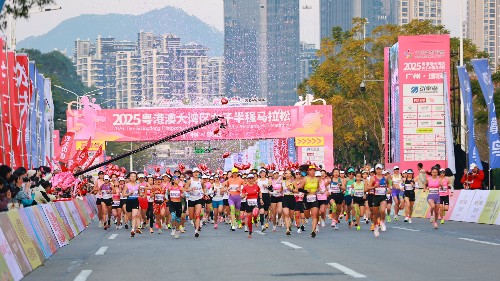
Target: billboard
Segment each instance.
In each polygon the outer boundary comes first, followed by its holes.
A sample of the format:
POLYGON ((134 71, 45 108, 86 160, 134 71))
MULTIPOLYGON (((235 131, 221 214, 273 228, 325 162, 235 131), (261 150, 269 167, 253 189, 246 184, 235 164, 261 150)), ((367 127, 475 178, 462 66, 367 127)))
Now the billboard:
POLYGON ((444 95, 449 93, 444 88, 449 82, 444 83, 450 68, 450 40, 449 35, 423 35, 421 36, 400 36, 397 45, 397 70, 392 69, 396 67, 391 62, 394 58, 394 48, 391 49, 390 63, 390 94, 385 97, 388 115, 388 119, 394 121, 387 127, 390 144, 386 159, 388 166, 398 165, 404 169, 416 167, 417 163, 422 162, 426 168, 440 163, 443 167, 447 166, 445 127, 445 102, 444 95))
MULTIPOLYGON (((333 142, 332 107, 323 105, 298 106, 258 107, 230 107, 208 108, 165 108, 102 110, 98 104, 85 104, 82 110, 75 111, 71 110, 67 112, 67 124, 68 132, 75 132, 75 141, 85 141, 91 137, 93 142, 118 141, 154 141, 209 120, 217 116, 222 116, 228 121, 228 128, 215 135, 214 130, 218 125, 211 125, 178 137, 174 141, 219 140, 255 139, 284 139, 302 137, 318 137, 324 141, 325 167, 329 169, 333 169, 333 142)), ((299 149, 297 159, 303 159, 299 149)))

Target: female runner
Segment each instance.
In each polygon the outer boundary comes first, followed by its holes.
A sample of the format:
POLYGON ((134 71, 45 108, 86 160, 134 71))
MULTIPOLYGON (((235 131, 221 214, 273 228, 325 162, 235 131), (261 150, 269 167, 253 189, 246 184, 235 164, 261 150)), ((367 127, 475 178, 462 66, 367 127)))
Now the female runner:
POLYGON ((317 196, 316 193, 319 187, 319 180, 315 176, 316 166, 309 166, 307 172, 302 172, 305 177, 300 181, 298 191, 306 194, 306 211, 307 209, 306 218, 309 214, 312 218, 311 231, 311 237, 314 238, 316 237, 316 229, 318 222, 319 204, 317 200, 317 196))
POLYGON ((121 229, 122 227, 122 214, 121 209, 122 211, 121 199, 121 195, 123 187, 123 181, 120 181, 121 177, 117 182, 117 184, 114 184, 112 190, 112 199, 113 203, 112 204, 112 214, 113 216, 116 220, 116 229, 121 229))
POLYGON ((271 182, 272 186, 271 203, 270 209, 271 213, 271 220, 273 224, 273 232, 277 231, 276 230, 277 224, 277 219, 281 218, 282 212, 282 202, 283 198, 282 181, 282 177, 280 176, 278 171, 273 172, 273 178, 271 182))
POLYGON ((100 187, 100 192, 102 197, 101 204, 102 214, 102 218, 101 218, 104 223, 104 230, 107 230, 110 226, 110 222, 108 217, 108 213, 111 213, 112 203, 112 187, 110 183, 110 178, 107 174, 104 177, 104 182, 100 187))
POLYGON ((179 237, 181 230, 182 207, 181 199, 182 193, 182 188, 180 184, 180 178, 175 176, 173 178, 173 184, 170 188, 169 193, 170 202, 169 200, 169 209, 171 213, 172 230, 172 234, 176 239, 179 237))
POLYGON ((225 183, 223 190, 224 192, 227 191, 229 192, 229 196, 228 201, 230 207, 231 225, 231 230, 234 231, 236 230, 236 218, 239 217, 239 211, 241 207, 241 187, 245 184, 242 178, 239 176, 237 168, 233 168, 231 172, 231 177, 225 183))
POLYGON ((355 182, 353 184, 353 188, 354 192, 353 201, 355 213, 355 222, 356 230, 359 231, 361 222, 360 219, 361 216, 364 216, 365 206, 366 195, 365 194, 365 184, 362 178, 362 176, 361 172, 356 172, 355 182))
POLYGON ((342 205, 344 198, 342 191, 346 189, 342 186, 342 178, 339 177, 340 171, 337 167, 333 171, 333 175, 331 179, 329 189, 329 200, 333 216, 332 217, 332 222, 331 226, 338 230, 338 226, 340 215, 342 211, 342 205))
POLYGON ((272 186, 272 182, 267 177, 267 172, 264 168, 259 171, 259 177, 257 181, 257 185, 259 186, 261 195, 259 202, 259 209, 261 229, 262 233, 266 230, 268 226, 267 221, 268 217, 268 213, 271 202, 269 191, 269 187, 272 186))
POLYGON ((137 174, 135 172, 131 172, 129 176, 130 180, 127 184, 126 183, 122 192, 123 196, 127 197, 126 208, 127 212, 131 214, 131 237, 134 237, 136 233, 143 234, 139 229, 141 216, 139 210, 139 200, 138 202, 139 194, 139 185, 140 184, 136 183, 137 178, 137 174))
POLYGON ((434 225, 434 229, 438 229, 437 220, 440 213, 440 204, 439 189, 441 189, 443 185, 443 180, 438 177, 439 171, 437 167, 432 167, 431 172, 431 176, 427 178, 426 186, 424 190, 429 192, 427 199, 428 203, 430 207, 430 222, 434 225))
POLYGON ((394 207, 394 221, 398 221, 399 217, 398 215, 400 210, 404 210, 404 201, 400 201, 399 197, 401 192, 401 187, 403 179, 402 175, 400 174, 400 170, 398 166, 395 166, 393 170, 392 183, 392 196, 394 207))
POLYGON ((344 200, 346 208, 345 210, 346 220, 350 229, 352 226, 352 203, 354 192, 353 185, 355 181, 354 177, 355 175, 355 171, 353 167, 349 167, 347 172, 348 176, 344 181, 343 187, 344 185, 345 187, 344 200))
POLYGON ((413 179, 414 174, 412 169, 408 169, 407 172, 406 178, 404 182, 404 198, 406 207, 405 210, 405 218, 404 222, 412 223, 411 216, 412 216, 413 208, 415 200, 415 184, 414 177, 413 179))
POLYGON ((386 179, 382 172, 383 167, 381 164, 377 164, 375 168, 376 173, 375 176, 371 177, 370 183, 367 190, 374 190, 374 195, 370 207, 372 215, 374 226, 374 233, 375 237, 379 237, 379 224, 382 231, 386 231, 385 223, 380 217, 380 212, 386 210, 386 200, 387 188, 388 184, 386 179))
MULTIPOLYGON (((162 234, 162 221, 165 216, 166 212, 166 201, 165 195, 166 191, 164 187, 162 182, 162 178, 158 177, 158 178, 154 179, 154 186, 152 190, 153 206, 153 211, 156 218, 155 219, 157 223, 158 229, 158 234, 162 234)), ((150 233, 153 233, 153 229, 150 223, 150 233)))
POLYGON ((293 193, 294 191, 294 179, 291 170, 285 170, 284 175, 285 179, 284 179, 282 184, 283 200, 282 199, 283 215, 284 219, 286 228, 286 235, 289 236, 291 235, 291 216, 295 209, 295 198, 293 193))
POLYGON ((104 174, 103 170, 98 172, 98 177, 95 184, 93 189, 93 193, 96 197, 96 204, 98 213, 99 223, 99 227, 105 226, 104 225, 104 221, 102 221, 102 208, 101 203, 102 199, 102 195, 100 191, 101 190, 101 186, 104 182, 104 174))
POLYGON ((139 204, 141 218, 142 222, 141 223, 138 227, 140 229, 145 227, 147 223, 147 218, 146 214, 148 207, 148 201, 146 197, 146 191, 148 184, 145 179, 145 175, 141 173, 137 175, 138 179, 139 191, 139 196, 138 200, 139 204))
POLYGON ((242 188, 242 197, 246 198, 247 203, 246 210, 245 209, 247 215, 246 218, 246 226, 248 226, 249 233, 248 238, 252 238, 253 226, 252 219, 257 219, 258 209, 258 205, 257 203, 259 198, 260 190, 259 186, 255 182, 254 178, 255 178, 254 174, 249 174, 247 177, 248 180, 246 185, 242 188))
POLYGON ((305 216, 304 212, 305 208, 304 203, 304 193, 299 191, 298 190, 299 185, 303 178, 303 177, 300 171, 296 171, 295 174, 294 188, 295 206, 295 216, 294 216, 297 229, 297 233, 300 233, 305 230, 304 224, 305 220, 305 216))
POLYGON ((188 201, 188 212, 190 220, 194 221, 195 233, 195 237, 198 238, 199 236, 199 231, 201 230, 200 221, 201 223, 200 217, 202 209, 202 197, 206 194, 205 187, 200 177, 200 172, 198 168, 193 168, 193 176, 185 183, 183 191, 190 193, 188 201))
POLYGON ((330 183, 330 179, 327 175, 326 170, 321 170, 323 171, 316 171, 314 176, 318 177, 319 181, 319 188, 317 192, 317 198, 319 205, 319 211, 320 221, 321 227, 325 227, 326 214, 326 210, 328 205, 328 191, 327 187, 330 183))
MULTIPOLYGON (((441 187, 439 191, 441 206, 440 205, 441 211, 440 215, 441 219, 440 224, 444 224, 445 220, 444 218, 448 210, 449 204, 450 191, 451 187, 449 183, 448 179, 445 175, 445 169, 440 169, 440 178, 442 182, 441 187)), ((454 193, 451 193, 451 197, 452 195, 454 193)))
POLYGON ((212 203, 214 215, 214 219, 215 223, 214 225, 214 229, 218 229, 218 223, 222 222, 223 216, 222 218, 223 210, 223 198, 222 185, 217 174, 214 176, 213 191, 214 195, 212 199, 212 203))

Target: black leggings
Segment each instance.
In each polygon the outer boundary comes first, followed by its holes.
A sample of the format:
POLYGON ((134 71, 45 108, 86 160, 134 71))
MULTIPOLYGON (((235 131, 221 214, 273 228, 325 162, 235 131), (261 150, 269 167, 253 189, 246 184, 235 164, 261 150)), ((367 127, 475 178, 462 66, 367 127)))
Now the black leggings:
POLYGON ((148 208, 146 214, 148 220, 149 218, 149 222, 150 228, 153 228, 154 224, 154 216, 155 218, 153 211, 153 202, 148 202, 148 208))

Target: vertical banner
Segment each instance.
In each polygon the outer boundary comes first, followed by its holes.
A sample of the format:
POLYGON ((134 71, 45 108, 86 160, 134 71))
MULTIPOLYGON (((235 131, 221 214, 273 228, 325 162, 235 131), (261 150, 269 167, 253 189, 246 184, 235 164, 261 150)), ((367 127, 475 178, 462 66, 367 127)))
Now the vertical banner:
POLYGON ((447 141, 445 142, 446 146, 446 152, 447 166, 454 174, 456 173, 454 148, 453 135, 451 117, 450 109, 451 107, 448 82, 447 73, 445 72, 443 73, 444 79, 443 78, 444 84, 444 98, 445 120, 445 138, 447 141))
POLYGON ((288 152, 287 139, 274 139, 274 146, 273 153, 275 158, 275 162, 272 163, 276 164, 277 169, 282 170, 286 168, 287 167, 289 163, 288 156, 288 152))
POLYGON ((14 161, 10 164, 15 168, 22 166, 23 157, 21 147, 21 140, 20 136, 21 132, 20 107, 20 95, 17 89, 16 84, 16 76, 15 69, 16 63, 15 52, 9 50, 7 57, 7 76, 9 80, 8 84, 10 99, 9 97, 10 105, 9 111, 11 122, 10 132, 11 138, 11 148, 12 154, 11 161, 14 161))
POLYGON ((58 130, 54 130, 52 137, 53 139, 53 151, 54 157, 55 157, 59 156, 60 150, 60 131, 58 130))
POLYGON ((70 159, 70 155, 74 142, 75 133, 73 132, 67 132, 65 136, 63 138, 61 142, 59 158, 58 160, 63 163, 67 163, 70 159))
POLYGON ((467 146, 468 160, 467 167, 474 162, 481 171, 483 168, 477 148, 475 141, 474 114, 472 104, 472 96, 470 79, 469 75, 465 66, 458 66, 457 69, 464 105, 466 122, 467 126, 467 146))
POLYGON ((295 138, 289 138, 287 139, 288 151, 288 156, 289 162, 294 163, 298 161, 297 158, 297 151, 295 145, 295 138))
POLYGON ((2 151, 2 163, 11 166, 11 145, 12 141, 11 134, 11 116, 9 112, 10 106, 9 80, 8 76, 7 59, 7 55, 5 43, 3 38, 0 38, 0 64, 1 68, 0 85, 0 107, 1 117, 0 122, 1 128, 0 128, 2 151))
POLYGON ((488 61, 487 59, 472 59, 472 64, 482 91, 485 100, 488 107, 488 114, 489 118, 488 127, 488 135, 490 169, 500 168, 500 140, 498 132, 498 124, 496 116, 496 110, 493 97, 494 97, 494 87, 491 76, 491 72, 488 61))
MULTIPOLYGON (((446 146, 447 141, 452 143, 453 139, 446 139, 445 130, 445 102, 444 95, 448 93, 444 88, 444 79, 449 79, 443 75, 450 72, 450 40, 449 35, 422 35, 418 36, 400 36, 398 40, 398 74, 396 78, 399 82, 400 100, 399 112, 395 114, 400 117, 401 128, 399 144, 400 148, 400 167, 405 169, 410 168, 414 169, 419 162, 423 163, 425 168, 438 164, 444 167, 448 165, 447 161, 446 146)), ((445 81, 448 86, 449 81, 445 81)))
POLYGON ((36 167, 37 157, 38 153, 37 138, 37 111, 39 95, 38 90, 38 71, 34 61, 29 61, 29 74, 31 82, 31 92, 32 90, 29 112, 29 129, 30 135, 27 149, 29 154, 29 167, 36 167))
POLYGON ((22 164, 23 167, 29 167, 28 160, 27 144, 27 140, 29 137, 29 130, 28 122, 29 106, 31 98, 30 84, 29 73, 29 60, 27 54, 16 54, 16 66, 15 70, 16 74, 16 87, 19 93, 20 111, 20 136, 22 155, 23 155, 22 164))

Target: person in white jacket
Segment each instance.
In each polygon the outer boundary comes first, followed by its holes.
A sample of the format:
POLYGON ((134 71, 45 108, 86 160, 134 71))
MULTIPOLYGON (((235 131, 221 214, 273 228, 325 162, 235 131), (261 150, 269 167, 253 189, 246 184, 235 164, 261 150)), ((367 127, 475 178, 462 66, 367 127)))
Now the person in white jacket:
POLYGON ((37 203, 38 204, 43 204, 48 203, 56 199, 56 196, 53 195, 48 192, 52 186, 50 182, 43 179, 42 179, 39 184, 34 189, 35 195, 34 199, 37 203))

